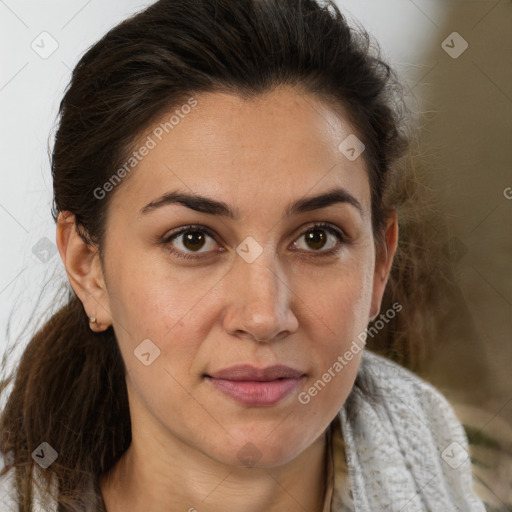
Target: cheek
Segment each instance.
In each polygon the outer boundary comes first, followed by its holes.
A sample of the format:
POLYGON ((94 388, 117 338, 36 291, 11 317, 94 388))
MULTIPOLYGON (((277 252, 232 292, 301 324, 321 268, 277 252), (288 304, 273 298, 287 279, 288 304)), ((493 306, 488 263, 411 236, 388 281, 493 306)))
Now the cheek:
POLYGON ((317 301, 314 306, 318 312, 323 311, 323 316, 313 321, 310 327, 310 332, 307 337, 311 341, 306 351, 312 363, 310 376, 299 391, 297 398, 305 416, 318 418, 318 421, 326 421, 333 418, 344 404, 353 387, 356 378, 364 348, 364 334, 367 326, 368 314, 370 308, 371 286, 360 281, 340 280, 341 292, 338 288, 330 294, 331 301, 317 301))
MULTIPOLYGON (((141 364, 134 356, 134 352, 143 341, 149 339, 161 351, 151 366, 152 371, 159 367, 165 368, 181 382, 190 378, 191 369, 201 345, 208 336, 214 322, 219 299, 215 300, 214 285, 220 279, 211 274, 207 275, 204 270, 194 269, 195 273, 179 271, 171 272, 172 267, 160 259, 150 258, 146 260, 125 258, 119 266, 112 270, 109 282, 110 304, 114 327, 121 351, 128 369, 141 376, 141 364)), ((152 382, 145 382, 146 386, 151 387, 152 382)), ((162 378, 170 378, 163 373, 162 378)))
POLYGON ((210 287, 199 274, 190 280, 191 274, 174 270, 171 264, 167 262, 162 255, 149 256, 142 253, 137 257, 124 257, 121 264, 112 270, 111 278, 113 294, 109 288, 111 310, 114 317, 119 323, 130 327, 129 331, 149 334, 151 332, 160 337, 181 325, 186 319, 189 313, 193 314, 194 310, 201 306, 201 299, 210 287))
POLYGON ((303 297, 311 319, 324 334, 330 348, 343 349, 343 343, 366 329, 370 310, 373 287, 373 268, 371 255, 365 255, 358 258, 352 258, 343 265, 322 275, 316 275, 314 279, 309 279, 302 278, 300 297, 303 297))
POLYGON ((371 303, 373 280, 373 269, 370 256, 367 260, 360 260, 341 269, 338 277, 331 276, 315 280, 316 293, 302 294, 308 297, 307 306, 309 322, 304 322, 309 342, 306 349, 313 363, 311 377, 302 389, 303 394, 299 398, 299 402, 310 407, 311 412, 316 411, 320 414, 335 414, 343 404, 353 386, 362 356, 371 303), (360 261, 369 261, 367 265, 361 265, 360 261))

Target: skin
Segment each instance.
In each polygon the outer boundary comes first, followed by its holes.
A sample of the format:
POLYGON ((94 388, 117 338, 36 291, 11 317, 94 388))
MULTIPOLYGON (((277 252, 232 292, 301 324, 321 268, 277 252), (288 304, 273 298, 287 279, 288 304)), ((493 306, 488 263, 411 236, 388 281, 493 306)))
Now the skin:
POLYGON ((365 329, 371 317, 377 316, 397 244, 398 230, 396 213, 390 214, 385 235, 389 251, 375 252, 370 213, 370 189, 363 156, 351 162, 338 150, 339 143, 355 130, 319 98, 284 87, 250 101, 229 94, 213 93, 196 95, 197 106, 148 154, 111 194, 103 265, 95 249, 86 246, 74 230, 74 216, 63 211, 57 225, 57 244, 71 284, 88 314, 98 320, 91 328, 99 332, 112 324, 127 368, 126 378, 132 422, 132 444, 114 468, 99 481, 108 511, 216 511, 220 510, 269 511, 322 511, 325 489, 326 429, 349 395, 360 364, 362 350, 307 404, 299 403, 298 394, 310 388, 365 329), (299 387, 277 404, 262 407, 242 406, 207 383, 202 375, 244 362, 260 368, 283 363, 307 374, 299 387), (179 204, 170 204, 141 215, 140 209, 171 190, 202 195, 224 202, 241 213, 238 220, 198 212, 179 204), (363 212, 345 202, 284 218, 284 210, 291 202, 325 192, 340 186, 360 202, 363 212), (186 245, 182 235, 166 243, 161 240, 189 223, 209 227, 217 238, 204 234, 204 245, 186 245), (320 227, 312 232, 326 237, 324 245, 308 242, 305 234, 318 222, 325 222, 347 234, 347 244, 320 227), (160 348, 160 355, 147 367, 134 356, 134 350, 146 338, 160 348), (237 254, 236 247, 250 235, 264 250, 251 264, 237 254), (237 454, 249 442, 258 462, 248 468, 237 454), (171 254, 171 249, 194 255, 199 259, 183 259, 171 254), (340 251, 330 256, 317 255, 339 245, 340 251))

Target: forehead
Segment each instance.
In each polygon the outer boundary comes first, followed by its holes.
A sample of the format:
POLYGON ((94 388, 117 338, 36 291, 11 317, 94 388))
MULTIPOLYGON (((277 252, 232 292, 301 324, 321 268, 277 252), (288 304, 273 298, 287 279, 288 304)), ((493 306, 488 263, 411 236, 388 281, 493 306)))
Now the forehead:
POLYGON ((352 161, 346 158, 339 148, 340 143, 355 132, 345 117, 315 96, 290 88, 281 87, 271 92, 248 100, 235 95, 217 92, 194 95, 191 109, 176 107, 160 116, 138 139, 134 146, 136 153, 143 145, 152 146, 130 172, 112 198, 113 203, 142 207, 157 196, 176 189, 217 198, 240 209, 272 204, 287 204, 292 200, 311 192, 318 193, 335 186, 342 186, 358 198, 365 208, 369 210, 369 187, 363 157, 352 161))

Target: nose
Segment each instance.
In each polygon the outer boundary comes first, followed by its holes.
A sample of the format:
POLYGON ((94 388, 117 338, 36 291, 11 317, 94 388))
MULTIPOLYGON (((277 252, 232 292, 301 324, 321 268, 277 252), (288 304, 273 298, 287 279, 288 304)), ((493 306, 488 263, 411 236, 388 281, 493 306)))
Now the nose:
POLYGON ((254 339, 259 342, 271 342, 282 338, 296 331, 298 327, 298 320, 292 310, 291 305, 294 295, 286 276, 270 249, 265 249, 255 261, 249 263, 239 256, 230 271, 225 277, 226 295, 228 303, 224 313, 223 323, 225 331, 234 336, 254 339))

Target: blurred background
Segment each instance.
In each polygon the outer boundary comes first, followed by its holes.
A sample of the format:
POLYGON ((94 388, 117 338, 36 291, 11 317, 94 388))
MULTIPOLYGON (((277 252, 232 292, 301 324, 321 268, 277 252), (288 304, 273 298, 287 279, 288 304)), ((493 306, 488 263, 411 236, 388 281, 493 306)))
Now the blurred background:
MULTIPOLYGON (((450 298, 454 317, 427 361, 416 371, 435 385, 449 398, 468 433, 478 492, 485 498, 489 510, 512 510, 512 16, 512 0, 336 0, 341 10, 352 20, 363 25, 380 43, 383 53, 403 78, 409 106, 419 124, 418 146, 429 187, 434 193, 448 242, 445 248, 457 290, 450 298)), ((55 244, 55 228, 50 212, 52 186, 47 151, 59 103, 73 68, 84 51, 116 23, 153 2, 101 0, 30 1, 0 0, 0 131, 0 228, 2 235, 0 269, 0 328, 14 339, 28 334, 22 332, 28 318, 39 325, 48 315, 46 300, 66 277, 55 244)), ((0 337, 0 355, 6 351, 7 338, 3 333, 0 337)))

